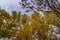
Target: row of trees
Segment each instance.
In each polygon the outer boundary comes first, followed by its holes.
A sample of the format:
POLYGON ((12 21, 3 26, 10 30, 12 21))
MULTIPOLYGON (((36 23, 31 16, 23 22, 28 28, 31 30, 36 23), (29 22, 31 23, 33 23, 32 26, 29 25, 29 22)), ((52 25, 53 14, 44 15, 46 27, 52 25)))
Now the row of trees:
POLYGON ((18 12, 14 11, 12 11, 12 15, 11 15, 3 9, 0 9, 0 38, 4 38, 4 40, 5 40, 5 38, 11 39, 10 38, 13 40, 37 40, 35 39, 40 40, 59 40, 57 37, 57 35, 55 35, 60 33, 59 29, 58 31, 54 31, 53 28, 53 26, 55 26, 59 28, 60 28, 60 17, 58 17, 56 13, 53 11, 46 11, 44 12, 44 16, 40 16, 42 15, 36 11, 33 11, 35 12, 31 14, 31 16, 26 15, 28 14, 23 14, 22 16, 21 12, 16 13, 18 12), (55 32, 56 34, 54 34, 55 32))

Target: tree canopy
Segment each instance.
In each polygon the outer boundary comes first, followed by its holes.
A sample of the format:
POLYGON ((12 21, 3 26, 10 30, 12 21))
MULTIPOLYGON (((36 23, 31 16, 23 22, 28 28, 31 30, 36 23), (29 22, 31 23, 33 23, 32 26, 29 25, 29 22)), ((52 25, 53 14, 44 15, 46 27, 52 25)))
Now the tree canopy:
POLYGON ((60 17, 57 17, 57 16, 54 11, 46 11, 44 12, 44 16, 40 16, 42 15, 36 11, 33 11, 35 12, 31 14, 31 16, 26 15, 28 14, 23 14, 22 16, 21 12, 16 13, 18 12, 14 11, 12 11, 12 15, 11 15, 3 9, 1 9, 0 12, 0 38, 4 38, 4 39, 6 38, 10 39, 10 38, 14 40, 37 40, 35 39, 40 40, 59 40, 59 38, 57 36, 58 33, 59 35, 60 31, 59 32, 60 24, 60 17), (55 31, 53 28, 53 27, 57 27, 59 29, 55 31), (54 35, 54 33, 55 33, 55 34, 54 35))
POLYGON ((60 34, 60 5, 58 1, 59 0, 21 0, 21 2, 19 2, 21 7, 24 9, 26 8, 27 9, 26 12, 29 12, 29 10, 35 11, 30 15, 32 16, 28 16, 28 15, 24 13, 23 15, 21 12, 12 11, 12 15, 9 14, 6 10, 2 9, 0 9, 0 39, 3 38, 3 40, 5 40, 5 38, 9 38, 7 39, 10 40, 10 38, 13 40, 60 40, 60 37, 59 39, 57 35, 60 34), (43 16, 40 14, 43 14, 36 11, 38 11, 44 11, 43 16))

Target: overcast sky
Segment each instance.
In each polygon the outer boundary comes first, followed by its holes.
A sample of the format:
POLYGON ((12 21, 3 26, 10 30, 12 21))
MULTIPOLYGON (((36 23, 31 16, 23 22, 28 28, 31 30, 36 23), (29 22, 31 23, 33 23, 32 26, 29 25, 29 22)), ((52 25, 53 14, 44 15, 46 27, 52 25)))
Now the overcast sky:
MULTIPOLYGON (((0 0, 0 4, 1 8, 5 9, 6 11, 11 12, 13 10, 18 11, 22 11, 22 10, 19 5, 19 2, 22 0, 0 0)), ((24 10, 23 9, 23 11, 24 11, 24 10)))
POLYGON ((21 10, 19 4, 20 0, 0 0, 0 4, 1 8, 5 9, 6 11, 10 12, 14 10, 15 11, 22 11, 22 8, 21 10))

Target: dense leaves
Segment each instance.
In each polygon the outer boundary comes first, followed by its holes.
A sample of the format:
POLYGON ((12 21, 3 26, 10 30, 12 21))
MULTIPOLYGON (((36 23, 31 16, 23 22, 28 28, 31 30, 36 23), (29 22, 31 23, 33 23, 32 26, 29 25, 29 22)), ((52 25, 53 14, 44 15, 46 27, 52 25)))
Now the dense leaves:
POLYGON ((1 9, 0 12, 0 38, 6 38, 10 39, 10 38, 14 40, 37 40, 35 39, 40 40, 60 40, 56 37, 58 36, 56 35, 60 33, 59 29, 58 32, 56 29, 57 32, 54 31, 56 30, 53 30, 53 26, 57 26, 55 27, 60 28, 60 17, 57 17, 57 16, 54 11, 45 11, 43 15, 45 16, 41 16, 41 14, 36 11, 35 10, 33 14, 30 15, 32 16, 28 16, 27 14, 20 15, 22 14, 19 12, 17 13, 16 11, 12 11, 12 15, 11 15, 8 13, 3 9, 1 9), (55 32, 56 34, 53 33, 55 32))

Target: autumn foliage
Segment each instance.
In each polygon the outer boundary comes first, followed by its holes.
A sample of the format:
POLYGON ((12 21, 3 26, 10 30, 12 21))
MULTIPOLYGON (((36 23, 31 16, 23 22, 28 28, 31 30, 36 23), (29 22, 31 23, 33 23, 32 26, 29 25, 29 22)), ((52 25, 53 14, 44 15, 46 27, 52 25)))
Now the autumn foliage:
MULTIPOLYGON (((44 12, 44 16, 40 16, 42 15, 36 11, 33 11, 35 12, 31 14, 31 16, 26 15, 28 14, 23 14, 23 15, 19 12, 17 13, 16 11, 12 11, 12 15, 11 15, 3 9, 0 9, 0 38, 8 38, 8 39, 12 38, 12 40, 37 40, 35 39, 40 40, 58 40, 57 36, 54 34, 53 35, 54 30, 53 29, 53 25, 59 28, 60 28, 60 17, 57 16, 54 11, 48 11, 44 12)), ((58 31, 58 33, 59 33, 59 32, 58 31)))

